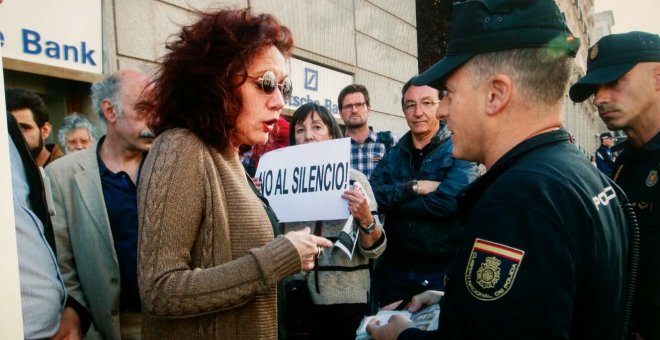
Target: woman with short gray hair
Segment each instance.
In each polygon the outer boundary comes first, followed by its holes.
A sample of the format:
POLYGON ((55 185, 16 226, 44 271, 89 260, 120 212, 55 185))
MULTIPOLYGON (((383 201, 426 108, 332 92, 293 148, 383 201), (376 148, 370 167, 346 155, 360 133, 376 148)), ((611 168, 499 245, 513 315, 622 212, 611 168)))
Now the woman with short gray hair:
POLYGON ((96 140, 96 129, 85 116, 74 112, 73 114, 67 115, 64 119, 58 133, 58 141, 67 154, 86 149, 92 146, 96 140))

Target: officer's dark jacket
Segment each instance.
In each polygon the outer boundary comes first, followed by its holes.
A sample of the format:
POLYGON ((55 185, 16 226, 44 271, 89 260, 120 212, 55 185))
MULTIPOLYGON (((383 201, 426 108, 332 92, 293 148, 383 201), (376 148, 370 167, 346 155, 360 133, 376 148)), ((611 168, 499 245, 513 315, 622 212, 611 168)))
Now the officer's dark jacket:
MULTIPOLYGON (((569 136, 563 129, 536 136, 520 144, 503 156, 485 174, 470 185, 459 197, 459 204, 466 231, 454 261, 447 270, 448 283, 441 304, 441 332, 443 339, 620 339, 626 293, 628 250, 627 226, 624 215, 606 177, 590 164, 569 141, 569 136)), ((408 330, 399 339, 415 339, 435 335, 408 330)))
POLYGON ((596 162, 597 168, 607 176, 611 176, 612 168, 614 164, 614 161, 612 157, 612 152, 610 148, 602 144, 596 151, 596 162))
POLYGON ((370 182, 380 210, 385 216, 384 228, 388 236, 388 247, 382 260, 391 265, 419 271, 440 271, 445 269, 446 263, 454 253, 461 233, 457 217, 458 208, 456 200, 457 193, 476 177, 476 164, 460 160, 455 160, 452 156, 453 146, 444 125, 436 134, 430 144, 431 150, 423 160, 418 172, 414 171, 412 160, 413 145, 411 132, 406 133, 393 148, 388 151, 370 177, 370 182), (434 193, 417 197, 411 189, 411 180, 430 180, 443 182, 434 193))
POLYGON ((640 229, 644 231, 649 230, 656 232, 660 232, 660 186, 659 182, 660 170, 660 133, 659 133, 637 150, 633 149, 629 141, 624 142, 622 146, 623 150, 617 160, 612 172, 612 176, 625 192, 633 206, 639 222, 640 229))

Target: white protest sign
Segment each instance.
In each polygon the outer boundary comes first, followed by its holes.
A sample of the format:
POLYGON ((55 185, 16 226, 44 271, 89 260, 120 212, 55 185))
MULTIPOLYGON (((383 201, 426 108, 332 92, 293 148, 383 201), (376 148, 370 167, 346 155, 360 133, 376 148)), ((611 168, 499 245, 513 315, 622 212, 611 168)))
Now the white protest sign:
POLYGON ((346 219, 349 215, 347 201, 341 198, 344 191, 348 189, 350 165, 350 138, 343 138, 334 140, 298 145, 275 150, 264 154, 260 159, 256 173, 256 177, 260 180, 262 193, 268 200, 280 222, 289 222, 346 219))

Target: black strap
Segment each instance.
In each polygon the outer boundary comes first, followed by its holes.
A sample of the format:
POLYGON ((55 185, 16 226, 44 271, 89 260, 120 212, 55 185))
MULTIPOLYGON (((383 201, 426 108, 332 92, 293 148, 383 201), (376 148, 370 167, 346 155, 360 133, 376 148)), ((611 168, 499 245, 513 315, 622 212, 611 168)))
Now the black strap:
MULTIPOLYGON (((630 321, 632 314, 632 307, 634 295, 637 283, 639 256, 640 233, 637 218, 633 208, 628 199, 624 191, 612 180, 608 178, 610 184, 616 193, 628 224, 629 244, 629 263, 627 293, 624 312, 624 317, 622 337, 624 340, 629 338, 630 325, 630 321)), ((622 164, 619 169, 621 170, 622 164)))
POLYGON ((390 131, 380 131, 376 133, 376 137, 377 135, 376 142, 381 143, 385 146, 386 152, 390 150, 394 143, 394 139, 392 136, 392 132, 390 131))
POLYGON ((282 233, 279 228, 279 221, 275 213, 270 206, 268 201, 261 193, 256 187, 252 181, 252 177, 246 172, 246 177, 250 187, 258 198, 261 200, 265 210, 273 229, 274 235, 276 237, 282 233))
MULTIPOLYGON (((315 279, 315 285, 316 291, 319 295, 320 294, 319 273, 319 256, 315 257, 315 267, 314 265, 315 273, 314 271, 315 279)), ((323 226, 321 221, 316 221, 314 232, 315 236, 322 236, 322 228, 323 226)))

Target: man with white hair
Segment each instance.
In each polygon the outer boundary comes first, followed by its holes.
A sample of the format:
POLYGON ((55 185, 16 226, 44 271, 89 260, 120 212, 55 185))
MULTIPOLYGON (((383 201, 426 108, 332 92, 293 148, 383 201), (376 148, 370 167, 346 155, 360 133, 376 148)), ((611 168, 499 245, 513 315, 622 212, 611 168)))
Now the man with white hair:
POLYGON ((85 116, 77 113, 66 115, 58 132, 58 140, 64 149, 66 154, 72 153, 76 151, 84 150, 89 148, 94 144, 95 140, 96 129, 85 116))
POLYGON ((152 107, 148 91, 149 78, 141 72, 129 70, 121 70, 92 86, 92 100, 95 108, 107 125, 107 134, 99 140, 96 147, 74 153, 53 163, 46 171, 52 185, 54 205, 57 215, 53 217, 54 230, 59 249, 58 260, 68 291, 91 311, 93 323, 87 338, 119 339, 139 337, 141 326, 141 306, 137 281, 137 242, 138 238, 137 197, 137 188, 140 169, 154 138, 153 134, 146 125, 147 117, 152 107))

